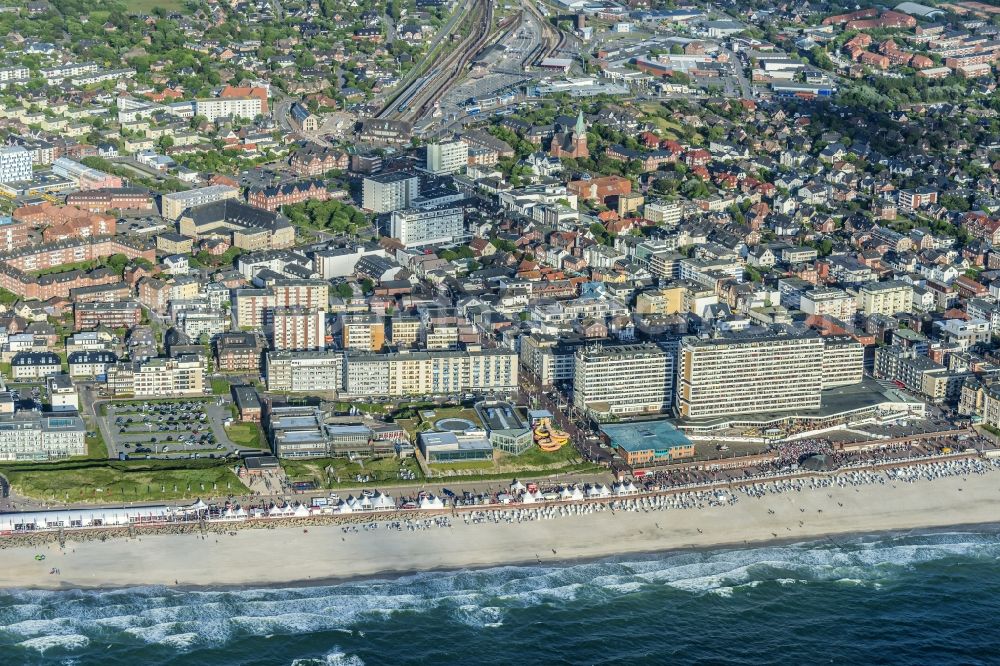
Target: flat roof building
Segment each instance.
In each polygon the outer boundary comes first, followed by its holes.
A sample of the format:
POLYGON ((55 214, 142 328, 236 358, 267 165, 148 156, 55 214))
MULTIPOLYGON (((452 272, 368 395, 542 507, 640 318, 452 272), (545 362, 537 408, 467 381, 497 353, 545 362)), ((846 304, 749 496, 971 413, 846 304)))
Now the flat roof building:
POLYGON ((628 465, 632 466, 668 463, 687 458, 693 458, 695 454, 694 444, 686 435, 667 420, 656 420, 617 424, 605 424, 600 427, 601 437, 609 446, 619 453, 628 465))

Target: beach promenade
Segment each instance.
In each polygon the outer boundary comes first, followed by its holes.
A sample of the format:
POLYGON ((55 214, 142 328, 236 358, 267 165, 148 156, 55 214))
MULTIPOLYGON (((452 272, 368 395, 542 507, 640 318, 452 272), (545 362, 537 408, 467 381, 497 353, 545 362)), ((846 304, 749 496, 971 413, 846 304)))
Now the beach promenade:
POLYGON ((72 588, 146 585, 215 586, 260 586, 395 574, 436 569, 455 569, 526 563, 530 564, 668 550, 773 541, 803 541, 846 534, 992 523, 1000 519, 1000 472, 993 470, 986 473, 904 482, 807 488, 755 497, 741 495, 735 504, 655 511, 605 511, 522 522, 490 521, 468 524, 459 516, 450 518, 449 526, 417 530, 351 527, 336 525, 237 530, 231 533, 145 534, 138 538, 59 543, 4 549, 0 580, 1 587, 72 588))

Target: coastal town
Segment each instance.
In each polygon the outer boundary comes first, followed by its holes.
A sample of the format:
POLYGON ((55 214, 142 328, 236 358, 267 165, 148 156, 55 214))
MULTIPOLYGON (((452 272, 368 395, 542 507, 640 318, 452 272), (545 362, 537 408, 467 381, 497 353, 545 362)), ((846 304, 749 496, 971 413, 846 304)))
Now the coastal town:
POLYGON ((563 516, 763 505, 768 495, 915 483, 939 487, 971 476, 992 478, 1000 459, 1000 205, 1000 7, 971 1, 852 6, 829 2, 774 7, 746 0, 721 3, 445 0, 231 2, 114 0, 94 9, 76 0, 29 0, 0 8, 0 549, 126 535, 338 524, 345 530, 431 531, 490 522, 522 523, 563 516))

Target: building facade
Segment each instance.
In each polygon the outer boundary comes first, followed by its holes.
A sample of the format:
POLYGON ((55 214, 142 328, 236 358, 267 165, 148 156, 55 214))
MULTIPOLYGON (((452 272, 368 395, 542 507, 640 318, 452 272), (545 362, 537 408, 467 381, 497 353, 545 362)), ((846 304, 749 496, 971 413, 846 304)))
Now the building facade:
POLYGON ((573 391, 574 406, 580 411, 589 412, 600 418, 630 414, 659 413, 670 409, 674 392, 673 357, 666 351, 654 343, 622 345, 596 345, 578 348, 575 353, 573 391))

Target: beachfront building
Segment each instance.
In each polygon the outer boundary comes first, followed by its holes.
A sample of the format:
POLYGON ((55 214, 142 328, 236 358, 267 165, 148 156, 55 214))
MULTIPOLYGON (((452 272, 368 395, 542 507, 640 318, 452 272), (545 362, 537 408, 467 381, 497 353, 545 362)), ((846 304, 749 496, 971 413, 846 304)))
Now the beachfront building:
POLYGON ((600 436, 605 443, 619 454, 630 467, 667 463, 695 457, 695 446, 686 435, 666 420, 614 424, 605 424, 600 427, 600 436))
POLYGON ((864 373, 864 347, 855 339, 849 336, 828 336, 823 338, 822 375, 822 386, 824 390, 832 388, 860 383, 863 379, 864 373))
POLYGON ((44 415, 35 412, 20 412, 12 414, 0 414, 0 460, 30 460, 34 461, 83 455, 87 453, 85 438, 86 428, 82 419, 74 414, 44 415))
POLYGON ((428 464, 479 462, 493 461, 493 447, 480 430, 462 433, 448 432, 426 432, 419 435, 419 450, 428 464))
POLYGON ((698 419, 737 414, 748 414, 819 409, 823 379, 824 343, 818 335, 793 333, 769 334, 732 334, 719 338, 686 337, 681 340, 678 379, 678 412, 683 419, 698 419))
POLYGON ((273 406, 269 409, 267 431, 273 454, 280 458, 307 458, 326 457, 328 453, 328 442, 324 431, 322 413, 317 407, 301 406, 273 406))
POLYGON ((674 395, 673 358, 669 353, 654 343, 641 343, 622 345, 596 345, 578 348, 575 353, 573 391, 574 407, 583 412, 589 412, 600 418, 632 414, 664 412, 670 408, 674 395))
POLYGON ((515 455, 519 455, 531 448, 534 442, 532 432, 528 424, 521 416, 517 407, 507 401, 483 401, 475 405, 475 410, 480 420, 486 427, 489 441, 493 448, 515 455))

